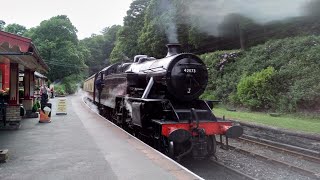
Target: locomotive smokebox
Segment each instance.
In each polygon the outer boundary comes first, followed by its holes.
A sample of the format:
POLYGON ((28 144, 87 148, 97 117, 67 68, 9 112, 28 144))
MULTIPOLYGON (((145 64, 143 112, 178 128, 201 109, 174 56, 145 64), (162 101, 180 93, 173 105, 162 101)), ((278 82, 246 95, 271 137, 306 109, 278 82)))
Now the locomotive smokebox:
POLYGON ((181 51, 181 44, 175 43, 170 43, 172 44, 167 44, 166 47, 168 48, 168 52, 166 57, 172 56, 180 53, 181 51))

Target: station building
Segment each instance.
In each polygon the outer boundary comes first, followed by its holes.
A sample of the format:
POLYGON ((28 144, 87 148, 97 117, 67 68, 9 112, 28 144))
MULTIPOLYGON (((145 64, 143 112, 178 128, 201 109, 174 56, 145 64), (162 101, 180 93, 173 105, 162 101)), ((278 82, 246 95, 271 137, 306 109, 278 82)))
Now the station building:
POLYGON ((42 60, 36 47, 33 43, 31 39, 6 32, 0 31, 0 129, 16 129, 20 127, 20 123, 22 118, 20 114, 20 106, 23 105, 24 109, 28 111, 32 109, 35 96, 34 94, 35 90, 36 78, 39 78, 39 73, 47 73, 49 69, 46 63, 42 60), (19 91, 19 74, 22 74, 23 87, 20 87, 20 94, 19 91))

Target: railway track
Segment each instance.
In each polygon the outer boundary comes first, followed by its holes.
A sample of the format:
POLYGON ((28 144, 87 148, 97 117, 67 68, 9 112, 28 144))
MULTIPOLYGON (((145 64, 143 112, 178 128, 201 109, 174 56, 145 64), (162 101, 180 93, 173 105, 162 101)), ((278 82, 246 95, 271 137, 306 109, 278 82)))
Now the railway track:
POLYGON ((237 138, 241 141, 254 144, 268 148, 279 152, 283 152, 294 155, 295 156, 300 159, 304 159, 310 161, 320 164, 320 152, 315 151, 307 149, 289 145, 268 140, 266 140, 250 136, 245 135, 239 138, 237 138))
POLYGON ((188 158, 179 163, 183 164, 182 165, 198 175, 204 178, 204 179, 213 180, 232 180, 236 179, 243 180, 256 180, 256 178, 250 176, 233 168, 216 161, 208 159, 206 160, 199 160, 195 161, 194 159, 188 158))
MULTIPOLYGON (((264 143, 262 139, 252 137, 244 136, 240 138, 238 138, 239 141, 244 142, 251 144, 258 145, 256 146, 261 146, 270 150, 288 154, 297 158, 298 159, 302 159, 315 163, 320 164, 320 159, 318 156, 317 158, 318 152, 314 152, 307 149, 290 147, 291 148, 283 148, 289 146, 284 144, 269 141, 265 142, 264 143), (305 154, 306 151, 309 154, 305 154), (272 145, 270 144, 273 143, 272 145), (312 154, 314 155, 309 155, 312 154)), ((320 179, 320 173, 286 162, 277 159, 273 157, 268 156, 248 150, 244 148, 229 145, 229 148, 246 155, 252 156, 259 159, 270 162, 273 164, 284 167, 286 167, 305 176, 316 179, 320 179)))
POLYGON ((316 162, 320 162, 320 152, 305 148, 295 146, 287 144, 277 142, 259 138, 252 136, 246 135, 242 135, 242 137, 238 138, 240 140, 257 144, 274 149, 281 151, 287 152, 293 154, 300 156, 303 158, 308 158, 311 160, 315 160, 316 162))

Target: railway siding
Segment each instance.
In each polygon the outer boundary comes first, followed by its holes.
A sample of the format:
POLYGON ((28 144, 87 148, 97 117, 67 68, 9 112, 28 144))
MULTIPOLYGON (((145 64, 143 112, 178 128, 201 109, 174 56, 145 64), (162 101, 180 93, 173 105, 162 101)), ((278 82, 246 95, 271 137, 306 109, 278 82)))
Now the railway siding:
POLYGON ((312 156, 306 156, 309 158, 302 158, 305 157, 303 154, 299 154, 291 153, 294 151, 288 151, 284 149, 283 150, 267 147, 258 143, 258 144, 253 141, 237 140, 232 140, 232 146, 235 151, 255 157, 262 160, 269 161, 273 163, 277 166, 284 168, 288 168, 295 172, 298 172, 303 175, 307 176, 311 178, 319 178, 317 176, 320 172, 320 163, 318 158, 312 159, 312 156))

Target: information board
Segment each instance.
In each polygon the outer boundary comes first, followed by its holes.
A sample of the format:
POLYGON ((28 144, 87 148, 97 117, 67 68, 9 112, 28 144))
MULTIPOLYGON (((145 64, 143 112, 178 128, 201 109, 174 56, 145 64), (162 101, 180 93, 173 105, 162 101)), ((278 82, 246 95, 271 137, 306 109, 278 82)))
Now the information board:
POLYGON ((67 102, 66 98, 60 98, 56 101, 58 101, 57 104, 57 108, 56 115, 66 115, 67 113, 67 102))

